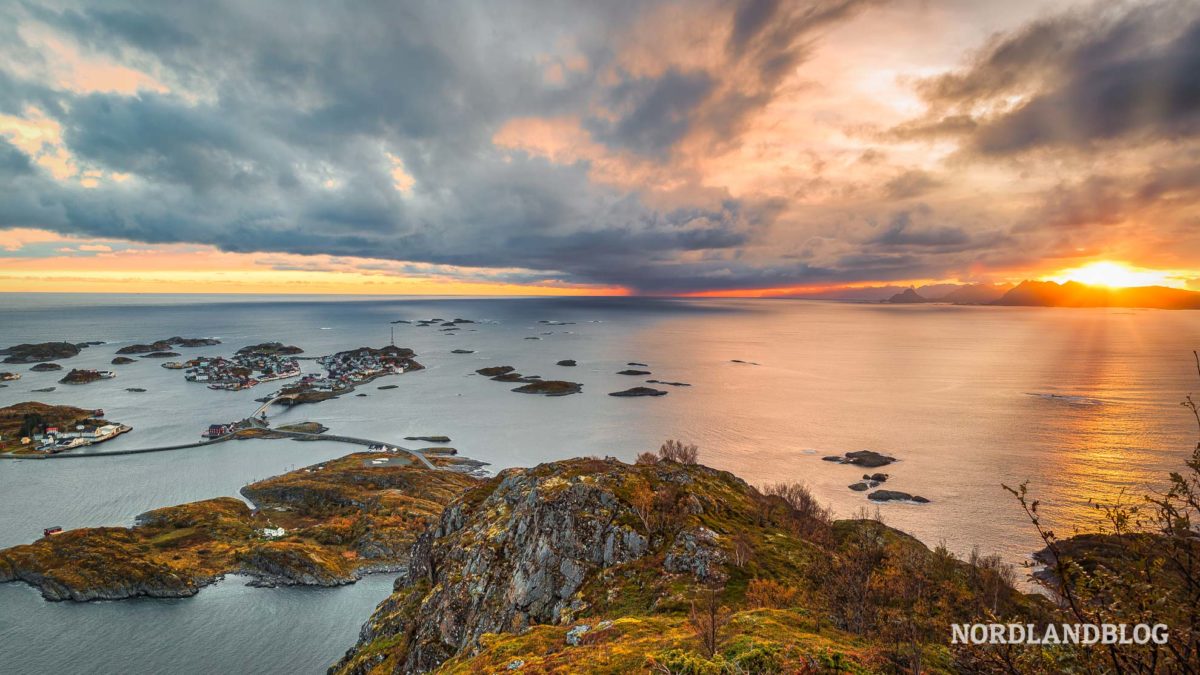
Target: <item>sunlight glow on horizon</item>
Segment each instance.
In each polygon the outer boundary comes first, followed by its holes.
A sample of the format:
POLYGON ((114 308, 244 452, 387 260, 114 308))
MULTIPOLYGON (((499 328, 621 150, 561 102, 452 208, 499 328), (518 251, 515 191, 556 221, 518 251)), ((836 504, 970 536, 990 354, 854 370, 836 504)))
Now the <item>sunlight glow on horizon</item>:
POLYGON ((1120 288, 1148 286, 1159 286, 1184 289, 1188 287, 1187 280, 1173 272, 1135 267, 1123 262, 1111 261, 1096 261, 1079 267, 1060 270, 1042 279, 1062 284, 1071 281, 1087 285, 1120 288))

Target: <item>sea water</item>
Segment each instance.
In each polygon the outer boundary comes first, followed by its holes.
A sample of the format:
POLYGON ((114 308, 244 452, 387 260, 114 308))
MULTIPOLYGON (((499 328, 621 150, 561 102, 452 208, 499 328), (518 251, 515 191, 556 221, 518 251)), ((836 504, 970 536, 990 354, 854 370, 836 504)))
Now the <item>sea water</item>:
MULTIPOLYGON (((1038 544, 1012 497, 1000 487, 1028 481, 1057 532, 1089 526, 1095 516, 1088 499, 1104 501, 1159 488, 1195 446, 1196 424, 1178 404, 1187 392, 1200 390, 1191 351, 1200 347, 1200 312, 845 304, 786 300, 666 300, 619 298, 365 298, 218 296, 29 295, 0 295, 0 347, 22 342, 103 340, 61 365, 116 370, 117 378, 79 386, 57 384, 63 373, 32 373, 27 364, 0 367, 24 375, 0 390, 0 406, 31 400, 104 409, 108 419, 130 424, 134 431, 90 450, 102 452, 196 441, 207 425, 241 419, 273 388, 271 383, 240 392, 212 391, 147 358, 126 366, 108 365, 120 346, 176 336, 220 338, 221 346, 178 350, 183 356, 224 355, 259 341, 281 341, 303 347, 306 356, 394 342, 414 349, 427 369, 370 383, 348 397, 271 412, 273 424, 315 420, 342 434, 404 444, 404 436, 447 434, 461 454, 488 462, 493 470, 588 454, 630 459, 672 437, 698 444, 703 463, 734 472, 751 483, 804 482, 843 518, 877 507, 848 485, 877 470, 891 475, 884 487, 926 497, 930 504, 889 503, 877 506, 885 522, 964 556, 974 546, 1019 565, 1038 544), (473 371, 508 364, 525 374, 581 382, 583 393, 559 398, 522 395, 473 371), (894 456, 897 463, 869 471, 820 459, 863 448, 894 456), (653 386, 670 392, 658 398, 616 398, 606 394, 635 386, 653 386), (452 332, 392 320, 473 319, 452 332), (631 362, 647 364, 648 376, 619 375, 631 362), (680 387, 646 384, 646 378, 691 384, 680 387), (577 367, 555 366, 560 359, 576 359, 577 367)), ((22 584, 0 585, 0 673, 321 672, 352 644, 359 626, 390 590, 391 578, 383 574, 339 589, 250 589, 233 577, 188 599, 51 604, 22 584)), ((153 508, 224 495, 236 496, 240 485, 359 449, 334 443, 255 440, 146 455, 0 462, 0 547, 33 541, 46 526, 130 525, 137 514, 153 508)))

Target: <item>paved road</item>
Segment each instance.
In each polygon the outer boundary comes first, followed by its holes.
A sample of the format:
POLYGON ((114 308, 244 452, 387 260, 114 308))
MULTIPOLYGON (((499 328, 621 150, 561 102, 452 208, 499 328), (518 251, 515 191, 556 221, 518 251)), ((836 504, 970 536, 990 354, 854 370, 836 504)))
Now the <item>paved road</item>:
POLYGON ((383 445, 407 453, 420 461, 426 468, 437 469, 424 454, 418 451, 393 444, 366 439, 337 435, 282 431, 275 429, 270 429, 271 433, 287 437, 311 440, 323 440, 369 446, 376 445, 383 445))
POLYGON ((128 455, 150 453, 201 447, 233 439, 236 435, 230 434, 216 439, 176 445, 124 450, 93 452, 95 453, 65 453, 51 454, 17 455, 6 453, 0 453, 0 459, 34 459, 85 458, 90 457, 128 455))
MULTIPOLYGON (((103 457, 161 452, 202 447, 234 439, 238 435, 235 433, 207 441, 176 445, 147 448, 86 453, 70 453, 23 455, 0 453, 0 459, 30 459, 34 460, 103 457)), ((367 446, 383 445, 408 454, 416 459, 427 468, 435 470, 439 468, 430 462, 424 454, 418 451, 389 443, 346 436, 282 431, 271 429, 270 432, 279 436, 308 440, 318 440, 338 442, 367 446)))
POLYGON ((281 395, 273 397, 262 404, 250 417, 250 419, 257 419, 266 412, 269 407, 278 401, 288 399, 294 399, 297 397, 293 394, 281 395))
MULTIPOLYGON (((0 459, 53 459, 97 457, 142 454, 201 447, 230 440, 237 437, 239 433, 235 432, 210 440, 176 445, 147 448, 86 453, 69 453, 26 455, 15 455, 7 453, 0 453, 0 459)), ((285 437, 309 440, 322 440, 368 446, 380 445, 391 447, 406 453, 420 461, 426 468, 437 469, 424 454, 409 448, 379 441, 346 436, 284 431, 270 429, 271 433, 285 437)), ((248 419, 257 429, 267 429, 267 423, 259 418, 273 403, 285 399, 294 399, 296 395, 278 395, 263 403, 248 419)))

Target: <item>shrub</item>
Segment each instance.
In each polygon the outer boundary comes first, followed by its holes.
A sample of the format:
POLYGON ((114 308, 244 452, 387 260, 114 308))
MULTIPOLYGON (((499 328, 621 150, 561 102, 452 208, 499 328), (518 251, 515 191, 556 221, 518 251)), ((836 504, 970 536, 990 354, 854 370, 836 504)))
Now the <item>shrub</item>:
MULTIPOLYGON (((1025 482, 1015 488, 1005 486, 1022 508, 1033 529, 1045 545, 1043 555, 1053 579, 1047 586, 1059 602, 1057 622, 1089 624, 1113 624, 1160 623, 1171 627, 1167 644, 1117 644, 1098 649, 1063 644, 1064 657, 1073 660, 1072 669, 1081 672, 1153 673, 1200 673, 1200 583, 1200 441, 1185 463, 1187 471, 1170 473, 1167 491, 1145 496, 1137 503, 1095 504, 1107 523, 1102 533, 1062 540, 1048 526, 1025 482)), ((1039 662, 1040 650, 1023 649, 1014 658, 1030 672, 1050 672, 1039 662)), ((984 663, 993 670, 999 670, 1008 664, 995 664, 995 655, 977 650, 965 650, 960 659, 984 663)), ((1200 429, 1200 402, 1188 394, 1183 402, 1200 429)), ((1194 352, 1196 372, 1200 376, 1200 353, 1194 352)))
POLYGON ((783 672, 783 665, 780 656, 780 647, 760 642, 751 638, 745 638, 738 640, 727 648, 723 654, 728 665, 725 671, 733 673, 778 673, 783 672))
POLYGON ((877 608, 873 595, 872 582, 884 563, 885 555, 885 543, 883 537, 883 527, 871 521, 866 521, 844 539, 835 559, 829 558, 820 559, 819 581, 827 598, 834 624, 839 628, 862 635, 874 628, 877 608))
POLYGON ((648 658, 646 665, 651 672, 667 675, 722 675, 725 671, 725 664, 709 660, 696 654, 679 649, 672 649, 648 658))
POLYGON ((749 606, 756 608, 787 608, 795 606, 799 599, 799 592, 797 588, 785 585, 771 579, 754 578, 749 581, 745 597, 749 606))
MULTIPOLYGON (((801 483, 777 483, 763 486, 760 491, 768 498, 777 498, 785 503, 788 508, 788 515, 792 525, 798 534, 810 537, 820 537, 827 533, 832 523, 832 512, 830 508, 820 505, 808 487, 801 483)), ((769 519, 773 509, 773 505, 769 499, 763 505, 769 519)))
POLYGON ((670 532, 675 532, 682 528, 687 518, 687 509, 682 503, 688 494, 673 483, 666 483, 654 491, 654 509, 660 529, 670 532))
POLYGON ((693 444, 686 444, 681 441, 672 439, 663 443, 658 452, 660 458, 665 461, 670 461, 687 465, 693 465, 697 463, 698 459, 698 447, 693 444))
POLYGON ((659 456, 651 452, 642 452, 636 457, 635 464, 640 465, 656 465, 659 461, 659 456))

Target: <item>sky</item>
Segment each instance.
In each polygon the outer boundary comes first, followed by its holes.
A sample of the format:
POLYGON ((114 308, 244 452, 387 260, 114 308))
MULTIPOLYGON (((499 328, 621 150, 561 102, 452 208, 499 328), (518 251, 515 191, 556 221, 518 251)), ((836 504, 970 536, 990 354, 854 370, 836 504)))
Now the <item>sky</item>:
POLYGON ((1200 291, 1200 5, 1193 0, 1072 2, 965 0, 778 0, 422 2, 103 2, 0 0, 0 291, 788 295, 908 284, 1010 282, 1113 261, 1200 291))

